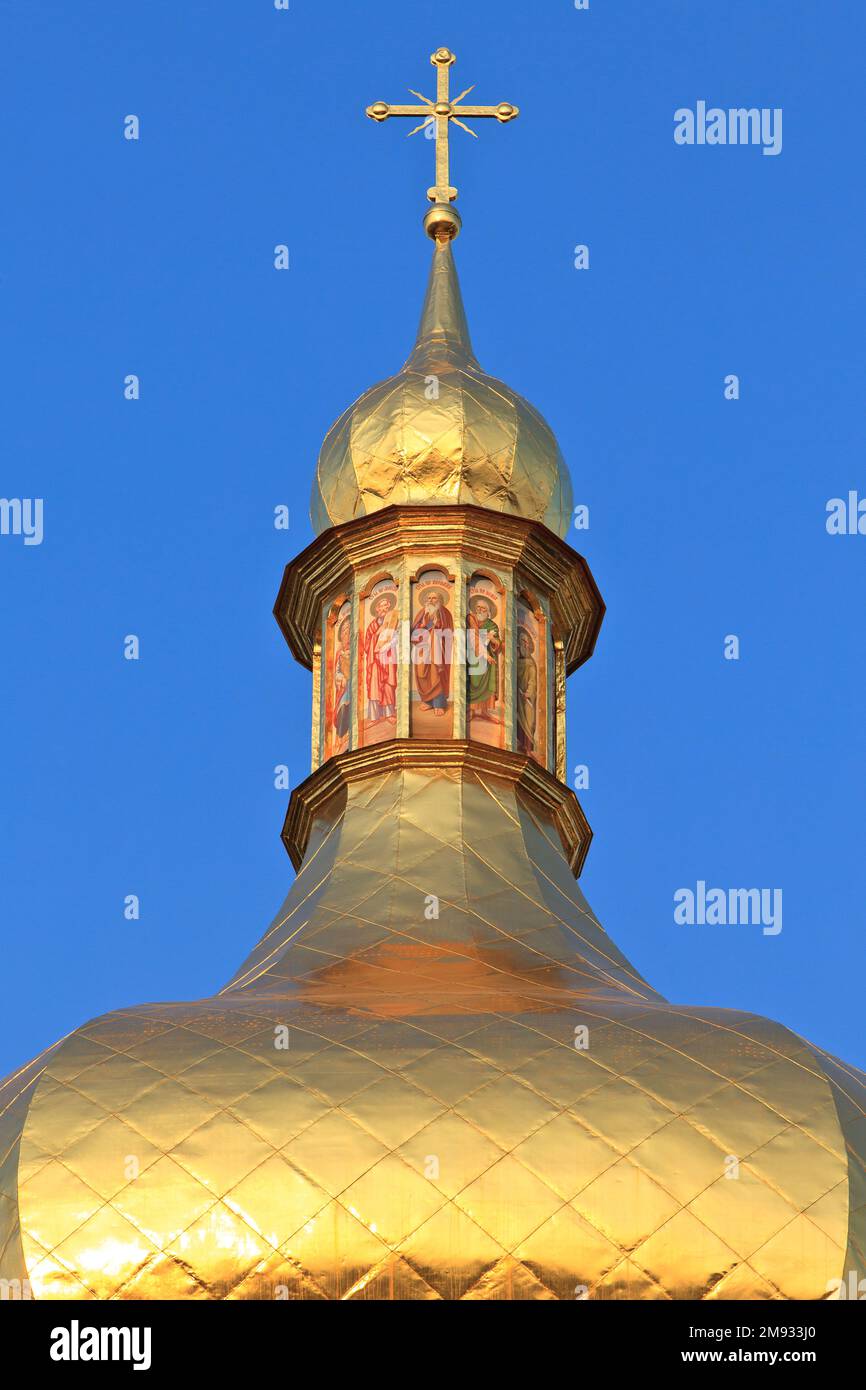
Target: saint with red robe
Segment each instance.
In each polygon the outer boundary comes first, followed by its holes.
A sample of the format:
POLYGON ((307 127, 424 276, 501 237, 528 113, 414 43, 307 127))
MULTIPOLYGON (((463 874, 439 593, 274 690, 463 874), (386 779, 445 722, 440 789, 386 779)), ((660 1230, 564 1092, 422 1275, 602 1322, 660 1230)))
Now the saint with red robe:
POLYGON ((375 596, 371 604, 373 617, 366 630, 364 638, 364 650, 367 696, 367 717, 371 722, 384 719, 396 724, 397 657, 397 621, 396 596, 391 590, 375 596))

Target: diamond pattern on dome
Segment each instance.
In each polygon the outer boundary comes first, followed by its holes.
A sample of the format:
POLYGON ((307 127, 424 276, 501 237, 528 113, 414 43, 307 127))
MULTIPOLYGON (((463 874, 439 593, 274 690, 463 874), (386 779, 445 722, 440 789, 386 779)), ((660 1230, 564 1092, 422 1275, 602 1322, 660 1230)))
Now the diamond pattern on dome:
POLYGON ((0 1091, 1 1276, 29 1280, 37 1297, 574 1299, 584 1287, 591 1298, 819 1298, 862 1259, 866 1194, 863 1077, 779 1027, 743 1012, 673 1007, 653 993, 605 936, 575 884, 556 862, 558 837, 503 785, 416 772, 355 784, 331 841, 332 854, 303 868, 282 914, 225 993, 199 1003, 145 1006, 110 1014, 82 1028, 0 1091), (487 804, 489 827, 483 851, 465 858, 460 826, 478 823, 487 804), (438 921, 424 919, 423 893, 433 872, 443 905, 438 921), (578 1023, 589 1028, 588 1049, 574 1046, 578 1023), (316 892, 305 880, 315 865, 316 892))
POLYGON ((393 504, 473 504, 543 522, 560 536, 565 534, 571 519, 571 483, 552 430, 532 406, 503 383, 483 373, 472 355, 450 245, 442 242, 436 246, 418 340, 410 359, 399 373, 367 390, 338 420, 326 436, 318 459, 310 513, 317 532, 393 504))

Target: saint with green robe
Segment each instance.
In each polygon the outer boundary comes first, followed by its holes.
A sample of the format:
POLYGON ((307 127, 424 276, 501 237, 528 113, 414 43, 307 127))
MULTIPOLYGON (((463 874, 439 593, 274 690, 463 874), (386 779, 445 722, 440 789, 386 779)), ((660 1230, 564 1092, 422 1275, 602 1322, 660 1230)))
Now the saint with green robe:
POLYGON ((468 663, 468 716, 495 720, 495 707, 499 693, 499 664, 502 645, 500 629, 494 617, 495 609, 493 602, 484 595, 477 594, 470 597, 467 624, 469 640, 468 663))

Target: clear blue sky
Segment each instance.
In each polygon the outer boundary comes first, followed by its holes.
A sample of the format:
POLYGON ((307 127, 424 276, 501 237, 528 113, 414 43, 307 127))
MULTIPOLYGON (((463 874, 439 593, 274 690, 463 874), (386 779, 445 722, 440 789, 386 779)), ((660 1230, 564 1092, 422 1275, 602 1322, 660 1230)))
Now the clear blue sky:
POLYGON ((569 682, 569 762, 590 765, 583 803, 595 832, 582 886, 620 948, 673 1001, 753 1008, 864 1065, 866 537, 827 537, 826 500, 866 486, 864 459, 864 227, 862 83, 866 12, 861 2, 592 0, 584 13, 567 0, 336 3, 206 0, 50 1, 3 8, 0 290, 8 340, 2 379, 2 496, 45 498, 44 544, 0 536, 2 671, 0 1075, 90 1016, 131 1002, 204 996, 226 981, 279 906, 293 875, 279 838, 287 794, 273 789, 273 765, 288 762, 294 784, 308 772, 309 675, 295 666, 270 613, 285 562, 311 539, 306 506, 317 449, 330 422, 365 386, 399 367, 412 340, 430 253, 420 228, 433 148, 363 118, 365 104, 433 85, 428 54, 442 43, 458 52, 458 85, 477 83, 477 99, 519 103, 519 121, 453 137, 464 224, 456 255, 479 359, 536 403, 557 431, 591 530, 572 539, 589 559, 609 609, 594 659, 569 682), (674 145, 673 112, 696 103, 783 108, 783 152, 674 145), (672 894, 696 883, 783 888, 784 931, 675 925, 672 894), (141 661, 122 660, 125 634, 141 636, 141 661), (292 506, 290 532, 272 529, 276 504, 292 506), (741 637, 740 662, 722 660, 725 634, 741 637), (141 375, 141 401, 122 399, 126 374, 141 375), (590 245, 590 271, 572 269, 574 244, 590 245), (740 374, 741 400, 723 400, 725 374, 740 374), (291 270, 273 270, 273 247, 290 245, 291 270), (123 140, 123 118, 140 116, 141 140, 123 140), (141 896, 140 922, 122 915, 128 893, 141 896))

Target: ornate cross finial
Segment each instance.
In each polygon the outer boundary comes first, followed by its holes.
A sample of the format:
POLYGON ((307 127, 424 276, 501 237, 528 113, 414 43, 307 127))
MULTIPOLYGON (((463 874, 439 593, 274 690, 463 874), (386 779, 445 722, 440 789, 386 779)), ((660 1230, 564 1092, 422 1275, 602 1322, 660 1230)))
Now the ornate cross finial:
POLYGON ((449 96, 449 69, 457 58, 449 49, 441 47, 432 54, 430 60, 437 70, 437 93, 435 102, 412 89, 408 89, 423 105, 391 105, 379 101, 366 108, 366 115, 379 123, 391 117, 422 117, 421 123, 408 133, 412 135, 425 128, 433 127, 436 144, 436 183, 426 193, 433 206, 424 219, 425 230, 434 240, 447 240, 457 235, 461 225, 459 215, 452 205, 457 197, 457 189, 450 184, 449 167, 449 123, 453 121, 474 138, 477 134, 460 118, 495 117, 501 124, 516 119, 520 109, 508 103, 501 103, 496 106, 462 105, 463 99, 474 89, 470 86, 452 101, 449 96))

